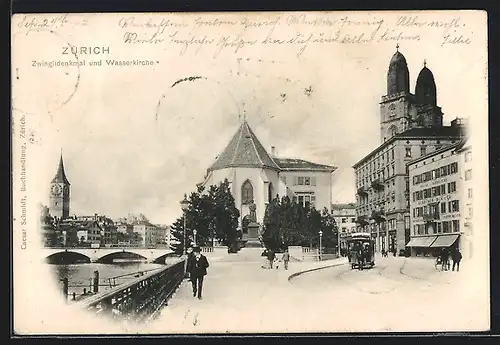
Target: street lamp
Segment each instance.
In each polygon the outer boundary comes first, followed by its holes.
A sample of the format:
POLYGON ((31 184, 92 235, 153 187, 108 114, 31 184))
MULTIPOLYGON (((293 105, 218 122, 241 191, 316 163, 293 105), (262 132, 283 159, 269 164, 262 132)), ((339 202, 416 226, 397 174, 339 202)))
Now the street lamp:
POLYGON ((320 229, 319 234, 319 261, 321 261, 322 257, 322 237, 323 233, 320 229))
POLYGON ((193 237, 194 245, 196 248, 197 244, 196 238, 197 232, 197 231, 195 228, 193 231, 193 237))
POLYGON ((184 199, 180 202, 182 210, 183 210, 184 226, 183 232, 184 230, 183 237, 183 254, 185 257, 186 253, 186 212, 188 208, 189 204, 186 194, 184 195, 184 199))

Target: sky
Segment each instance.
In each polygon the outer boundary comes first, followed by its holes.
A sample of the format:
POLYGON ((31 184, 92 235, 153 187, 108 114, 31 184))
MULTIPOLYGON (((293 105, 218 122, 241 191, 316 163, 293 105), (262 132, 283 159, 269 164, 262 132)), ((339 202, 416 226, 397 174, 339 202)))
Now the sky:
MULTIPOLYGON (((182 54, 182 46, 146 45, 127 45, 120 41, 124 31, 117 25, 111 26, 121 18, 117 16, 106 19, 93 18, 93 26, 87 32, 75 26, 69 31, 59 30, 57 35, 46 34, 43 49, 35 43, 40 39, 31 34, 16 37, 23 48, 13 52, 20 62, 19 77, 14 83, 18 116, 24 112, 29 113, 29 124, 40 143, 29 155, 31 184, 36 186, 38 200, 47 205, 49 182, 55 174, 62 149, 67 177, 71 183, 71 214, 86 215, 97 213, 116 218, 132 213, 144 213, 153 223, 170 224, 181 214, 179 202, 203 180, 206 170, 227 144, 244 117, 268 152, 275 145, 277 156, 299 158, 339 167, 333 174, 333 203, 355 202, 353 164, 380 144, 379 103, 386 90, 386 78, 389 62, 396 49, 396 40, 362 44, 309 45, 299 57, 297 46, 260 45, 224 51, 215 57, 213 49, 192 47, 182 54), (74 45, 111 46, 112 60, 144 59, 158 61, 153 67, 84 66, 77 69, 26 67, 33 60, 66 60, 59 52, 62 43, 69 41, 74 45), (194 76, 202 78, 181 81, 172 86, 176 81, 194 76)), ((486 49, 484 32, 474 27, 474 20, 461 19, 466 31, 472 38, 470 44, 442 44, 445 30, 421 30, 419 41, 399 40, 400 52, 407 58, 410 74, 410 91, 414 92, 416 79, 425 59, 436 80, 438 105, 442 107, 445 125, 457 117, 469 118, 478 112, 478 105, 485 102, 486 49)), ((243 38, 266 37, 269 28, 256 29, 238 32, 243 38)), ((391 29, 398 16, 390 13, 374 17, 384 18, 384 26, 391 29)), ((234 34, 236 29, 218 29, 211 27, 204 33, 234 34)), ((279 27, 272 33, 276 36, 293 33, 291 27, 279 27)), ((374 18, 372 14, 351 14, 349 18, 374 18)), ((88 63, 92 58, 80 56, 88 63)))

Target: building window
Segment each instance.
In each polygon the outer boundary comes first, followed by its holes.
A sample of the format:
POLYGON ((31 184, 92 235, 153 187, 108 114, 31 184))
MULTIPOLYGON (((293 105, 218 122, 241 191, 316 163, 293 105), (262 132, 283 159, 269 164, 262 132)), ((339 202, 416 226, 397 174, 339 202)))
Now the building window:
POLYGON ((471 179, 472 177, 472 170, 470 169, 466 171, 465 174, 465 180, 467 181, 471 179))
POLYGON ((448 183, 448 193, 452 193, 456 191, 456 182, 452 182, 448 183))
POLYGON ((468 188, 468 198, 471 199, 472 199, 472 188, 468 188))
POLYGON ((304 207, 309 208, 309 207, 314 208, 315 206, 315 195, 311 193, 312 194, 299 194, 295 196, 294 197, 294 201, 304 207))
POLYGON ((443 233, 447 233, 451 232, 450 223, 449 221, 446 221, 442 223, 442 231, 443 233))
POLYGON ((341 221, 342 223, 346 223, 347 221, 347 219, 346 218, 342 218, 341 221))
POLYGON ((442 202, 440 206, 441 208, 441 213, 446 213, 446 202, 442 202))
POLYGON ((466 152, 465 155, 465 161, 468 162, 472 160, 471 152, 466 152))
POLYGON ((455 163, 450 164, 450 174, 456 173, 458 170, 458 163, 454 162, 455 163))
POLYGON ((269 183, 268 188, 268 202, 270 203, 272 201, 274 192, 273 184, 271 183, 269 183))
POLYGON ((394 148, 392 148, 391 151, 391 160, 394 160, 394 148))
POLYGON ((459 212, 459 201, 457 200, 453 200, 449 202, 448 203, 448 211, 451 212, 459 212))
POLYGON ((411 158, 411 147, 407 147, 406 149, 405 147, 405 157, 411 158))
POLYGON ((452 222, 453 232, 460 232, 459 220, 453 220, 452 222))
POLYGON ((253 200, 253 189, 252 185, 249 180, 247 180, 243 183, 242 188, 242 204, 250 204, 253 200))
POLYGON ((420 155, 423 156, 426 154, 426 148, 425 146, 421 146, 420 149, 420 155))

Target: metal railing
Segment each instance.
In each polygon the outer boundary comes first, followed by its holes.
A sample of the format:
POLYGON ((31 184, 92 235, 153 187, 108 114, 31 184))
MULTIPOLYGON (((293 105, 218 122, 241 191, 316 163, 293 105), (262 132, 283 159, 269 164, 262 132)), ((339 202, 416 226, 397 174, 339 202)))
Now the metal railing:
POLYGON ((127 320, 132 320, 140 322, 149 320, 157 316, 159 311, 167 302, 176 290, 182 281, 185 275, 185 259, 176 263, 160 269, 149 272, 128 282, 123 283, 110 289, 76 302, 71 306, 72 308, 85 309, 100 316, 105 315, 113 318, 127 320))

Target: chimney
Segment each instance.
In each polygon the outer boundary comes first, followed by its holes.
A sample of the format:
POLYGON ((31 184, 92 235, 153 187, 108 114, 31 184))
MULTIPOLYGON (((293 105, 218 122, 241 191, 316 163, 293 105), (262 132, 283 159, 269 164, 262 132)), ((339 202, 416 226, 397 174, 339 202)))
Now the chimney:
POLYGON ((275 146, 271 146, 271 155, 272 157, 276 157, 275 152, 275 146))

